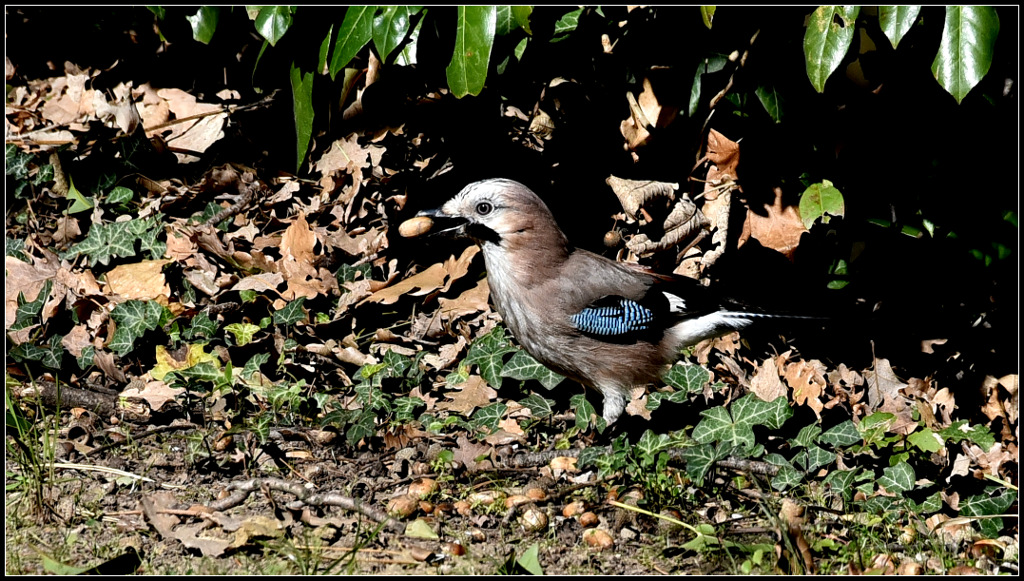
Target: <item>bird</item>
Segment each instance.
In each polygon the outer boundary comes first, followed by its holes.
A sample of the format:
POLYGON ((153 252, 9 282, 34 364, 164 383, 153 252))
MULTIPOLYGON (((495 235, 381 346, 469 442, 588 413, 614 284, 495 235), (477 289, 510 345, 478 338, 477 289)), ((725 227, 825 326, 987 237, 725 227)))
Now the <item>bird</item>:
POLYGON ((602 417, 609 427, 622 415, 634 387, 656 382, 679 356, 681 348, 746 327, 759 319, 817 319, 809 316, 768 313, 716 293, 696 280, 685 276, 661 274, 637 265, 622 263, 572 245, 541 198, 521 182, 497 178, 473 182, 437 209, 422 211, 399 227, 402 235, 417 236, 423 233, 473 239, 482 249, 492 305, 517 341, 532 357, 550 369, 597 391, 603 396, 602 417))

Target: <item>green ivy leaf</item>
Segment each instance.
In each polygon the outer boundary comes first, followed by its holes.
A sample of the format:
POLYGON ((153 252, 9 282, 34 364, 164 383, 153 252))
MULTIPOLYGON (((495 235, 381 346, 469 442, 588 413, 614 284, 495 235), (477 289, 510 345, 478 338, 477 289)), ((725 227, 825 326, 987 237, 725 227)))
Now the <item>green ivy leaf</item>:
POLYGON ((186 328, 182 334, 182 338, 186 341, 191 341, 199 337, 212 338, 218 329, 218 324, 214 321, 210 319, 208 310, 204 310, 193 317, 188 328, 186 328))
POLYGON ((422 399, 415 397, 398 397, 393 402, 393 406, 396 421, 403 423, 411 422, 415 417, 415 410, 421 407, 425 407, 426 403, 422 399))
POLYGON ((110 314, 111 319, 118 325, 108 347, 120 356, 124 356, 134 348, 138 340, 148 331, 156 329, 160 324, 163 314, 163 307, 155 301, 149 301, 129 300, 114 307, 110 314))
POLYGON ((945 23, 939 48, 931 68, 932 73, 941 86, 945 89, 960 103, 971 89, 987 74, 991 65, 1000 26, 998 15, 992 6, 946 6, 945 23))
POLYGON ((333 51, 330 68, 330 73, 332 80, 341 71, 370 40, 372 35, 373 18, 378 6, 349 6, 346 11, 344 19, 340 27, 333 51))
POLYGON ((863 438, 854 423, 850 420, 847 420, 842 423, 835 426, 827 431, 818 438, 818 442, 836 447, 841 447, 853 445, 861 442, 863 438))
POLYGON ((539 543, 533 543, 517 560, 518 564, 530 574, 540 576, 545 574, 539 562, 539 543))
POLYGON ((809 230, 820 217, 823 224, 829 223, 830 219, 829 215, 834 216, 843 216, 845 212, 845 205, 842 193, 828 180, 824 180, 820 183, 812 184, 802 193, 799 205, 799 211, 803 225, 809 230))
POLYGON ((53 285, 53 280, 51 279, 46 281, 36 296, 32 301, 27 301, 23 292, 19 291, 17 301, 18 305, 16 311, 15 322, 11 325, 10 330, 18 330, 23 329, 33 324, 49 297, 51 289, 53 285))
POLYGON ((77 359, 77 363, 79 367, 83 371, 92 366, 95 354, 95 350, 94 346, 90 345, 82 349, 81 355, 77 359))
POLYGON ((911 28, 915 22, 922 6, 878 6, 878 13, 879 23, 884 33, 891 43, 893 48, 897 48, 900 41, 911 28))
MULTIPOLYGON (((961 515, 968 516, 987 516, 1005 513, 1013 504, 1017 497, 1016 491, 1001 489, 994 487, 987 487, 983 493, 960 500, 960 507, 961 515)), ((991 518, 989 519, 979 519, 977 523, 982 533, 988 538, 996 538, 1002 530, 1003 522, 1001 518, 991 518)))
POLYGON ((898 494, 911 490, 913 488, 916 477, 913 467, 907 463, 903 463, 883 469, 883 474, 878 480, 878 484, 884 487, 888 492, 898 494))
POLYGON ((349 428, 346 433, 346 440, 351 445, 355 445, 361 440, 371 437, 375 433, 377 413, 372 410, 365 409, 360 411, 349 428))
POLYGON ((812 85, 819 93, 824 91, 825 83, 844 58, 852 42, 854 34, 854 25, 859 12, 860 6, 819 6, 810 17, 804 40, 804 49, 807 74, 812 85))
POLYGON ((703 483, 704 477, 713 467, 715 462, 728 456, 733 447, 718 445, 704 444, 702 445, 687 447, 682 450, 682 456, 686 465, 686 471, 689 477, 700 487, 703 483))
POLYGON ((908 442, 920 449, 926 452, 933 453, 944 447, 944 443, 939 435, 927 428, 923 428, 914 432, 907 437, 908 442))
POLYGON ((558 42, 567 38, 569 33, 575 30, 578 26, 578 19, 584 9, 578 8, 563 15, 555 24, 551 42, 558 42))
POLYGON ((205 44, 209 44, 216 30, 219 19, 220 11, 220 7, 210 6, 202 6, 194 16, 185 16, 192 28, 194 39, 205 44))
POLYGON ((245 346, 251 342, 256 333, 260 331, 260 327, 250 323, 233 323, 225 326, 225 330, 231 333, 234 337, 234 341, 237 346, 245 346))
POLYGON ((446 69, 447 80, 452 93, 457 98, 461 98, 469 94, 478 95, 483 88, 486 78, 489 60, 495 34, 497 11, 496 6, 458 6, 455 47, 451 62, 446 69))
POLYGON ((273 320, 274 324, 285 325, 290 325, 296 323, 305 319, 306 315, 302 307, 306 297, 298 297, 281 309, 273 313, 273 320))
POLYGON ((853 470, 836 470, 829 473, 824 479, 823 484, 829 485, 831 489, 840 493, 845 501, 849 501, 853 494, 853 484, 860 469, 858 468, 853 470))
POLYGON ((260 366, 268 362, 270 358, 270 353, 260 353, 253 356, 247 361, 240 374, 244 378, 250 378, 259 371, 260 366))
POLYGON ((132 200, 134 193, 130 188, 119 186, 113 189, 106 198, 106 204, 111 205, 116 205, 126 203, 132 200))
POLYGON ((492 387, 496 389, 501 386, 501 372, 503 368, 503 356, 516 350, 505 337, 505 328, 500 326, 494 328, 491 332, 475 340, 471 346, 466 356, 462 361, 462 365, 478 365, 481 377, 492 387))
POLYGON ((682 362, 678 362, 670 368, 662 378, 668 385, 678 390, 687 396, 692 393, 700 393, 703 389, 710 379, 710 372, 701 366, 682 362))
POLYGON ((44 353, 40 360, 41 364, 52 369, 60 369, 65 349, 61 343, 63 336, 54 334, 49 341, 48 348, 44 348, 44 353))
POLYGON ((513 356, 502 368, 501 376, 519 380, 538 380, 546 389, 551 390, 562 382, 565 378, 561 375, 552 371, 537 361, 524 350, 518 350, 513 356))
POLYGON ((479 409, 473 416, 471 422, 474 426, 485 429, 492 433, 497 430, 501 420, 508 408, 505 404, 498 402, 479 409))
POLYGON ((549 416, 553 413, 553 408, 554 400, 547 399, 537 394, 532 394, 524 399, 519 401, 520 404, 530 410, 532 419, 540 419, 549 416))
POLYGON ((654 462, 658 453, 670 446, 671 442, 671 438, 666 434, 656 434, 651 430, 647 429, 642 435, 634 447, 635 453, 639 455, 644 464, 648 465, 654 462))
POLYGON ((273 46, 280 40, 292 25, 292 12, 295 7, 281 6, 261 6, 255 19, 255 25, 257 32, 273 46))
POLYGON ((807 448, 813 445, 813 443, 817 437, 821 434, 822 428, 817 424, 810 424, 802 428, 795 439, 789 439, 790 444, 794 449, 802 447, 807 448))

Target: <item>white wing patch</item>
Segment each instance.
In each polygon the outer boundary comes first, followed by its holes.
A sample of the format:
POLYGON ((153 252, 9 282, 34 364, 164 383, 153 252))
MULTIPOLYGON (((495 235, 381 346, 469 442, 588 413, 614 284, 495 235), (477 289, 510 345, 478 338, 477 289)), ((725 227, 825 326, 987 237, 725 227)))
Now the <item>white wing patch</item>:
POLYGON ((686 304, 684 300, 678 296, 667 292, 663 292, 664 295, 669 302, 670 306, 670 312, 677 313, 682 313, 686 311, 686 304))

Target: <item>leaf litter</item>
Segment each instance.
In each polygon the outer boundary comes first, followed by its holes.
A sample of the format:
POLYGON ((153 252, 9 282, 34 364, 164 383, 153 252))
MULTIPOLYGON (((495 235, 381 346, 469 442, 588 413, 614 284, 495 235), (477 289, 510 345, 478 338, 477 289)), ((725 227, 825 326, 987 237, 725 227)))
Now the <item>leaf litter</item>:
MULTIPOLYGON (((12 232, 27 239, 20 255, 6 256, 5 327, 10 344, 25 347, 7 360, 15 401, 39 400, 81 416, 96 385, 109 392, 110 413, 96 420, 117 429, 94 431, 91 442, 59 447, 61 460, 79 460, 108 445, 109 461, 189 484, 192 505, 183 508, 181 491, 146 490, 117 497, 107 517, 128 531, 152 527, 158 537, 209 557, 225 556, 315 526, 321 542, 352 545, 368 527, 384 530, 377 542, 409 552, 427 545, 450 562, 458 551, 429 537, 472 541, 471 530, 485 529, 484 538, 499 539, 503 522, 489 503, 459 500, 480 487, 500 498, 508 492, 474 476, 495 471, 519 485, 527 481, 551 492, 595 480, 593 472, 578 475, 579 428, 592 418, 561 424, 534 415, 552 387, 530 384, 539 401, 524 406, 502 381, 508 354, 516 352, 487 303, 488 289, 475 245, 427 266, 390 253, 406 199, 388 188, 388 178, 400 171, 423 171, 437 154, 428 138, 416 145, 403 128, 348 135, 328 145, 311 167, 321 176, 315 185, 228 166, 210 169, 192 187, 175 177, 142 182, 149 197, 136 212, 118 213, 98 201, 90 215, 66 216, 12 232), (403 482, 430 474, 441 476, 441 486, 389 516, 385 498, 404 498, 403 482), (147 452, 124 458, 116 452, 127 436, 147 434, 146 426, 172 427, 169 450, 140 439, 147 452), (520 473, 510 469, 510 458, 544 441, 565 452, 520 473), (32 388, 25 362, 44 362, 39 382, 65 382, 63 395, 32 388)), ((792 351, 751 361, 735 335, 706 341, 692 349, 695 360, 712 368, 716 381, 698 386, 697 395, 723 406, 741 385, 768 402, 780 396, 822 421, 842 408, 856 423, 883 413, 882 435, 908 437, 925 430, 971 432, 960 420, 952 391, 931 378, 901 378, 886 358, 861 371, 802 358, 792 351)), ((195 162, 221 138, 228 115, 222 105, 204 104, 183 90, 117 85, 112 102, 87 86, 98 74, 67 65, 65 75, 16 88, 8 115, 9 142, 30 153, 78 141, 96 124, 111 124, 124 136, 135 132, 137 116, 150 139, 170 146, 179 164, 195 162)), ((674 184, 608 179, 625 210, 627 261, 694 245, 709 232, 714 250, 692 272, 698 275, 723 251, 730 196, 737 186, 737 145, 714 130, 709 138, 702 209, 674 184), (667 236, 653 241, 642 229, 652 223, 667 236), (658 212, 642 209, 656 199, 669 200, 658 212)), ((935 464, 949 467, 945 477, 1004 478, 1017 461, 1017 374, 985 378, 982 413, 1001 430, 990 445, 967 439, 952 459, 942 446, 935 464)), ((777 188, 773 202, 747 212, 739 241, 753 240, 790 258, 807 228, 777 188)), ((649 80, 623 136, 639 155, 656 130, 671 124, 674 114, 661 111, 649 80)), ((639 389, 627 412, 650 420, 647 392, 639 389)), ((966 536, 963 526, 943 526, 938 514, 929 529, 966 536)), ((954 511, 961 502, 952 488, 942 498, 954 511)), ((531 129, 529 117, 512 115, 524 133, 531 129)), ((804 541, 794 516, 786 519, 798 541, 804 541)), ((60 518, 74 519, 72 507, 57 505, 60 518)), ((577 532, 579 525, 559 521, 561 530, 577 532)), ((129 490, 112 478, 110 490, 129 490)))

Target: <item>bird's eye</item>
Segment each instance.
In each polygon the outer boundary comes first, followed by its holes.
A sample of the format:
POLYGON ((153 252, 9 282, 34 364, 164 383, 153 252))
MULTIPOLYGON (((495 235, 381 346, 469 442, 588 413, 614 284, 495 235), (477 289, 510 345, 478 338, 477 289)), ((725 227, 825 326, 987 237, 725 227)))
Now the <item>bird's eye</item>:
POLYGON ((481 202, 476 205, 476 212, 481 215, 487 215, 493 211, 493 205, 488 202, 481 202))

